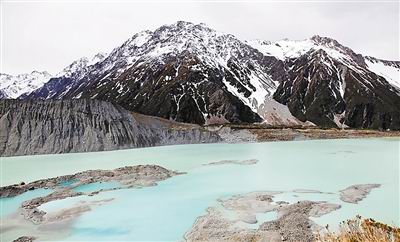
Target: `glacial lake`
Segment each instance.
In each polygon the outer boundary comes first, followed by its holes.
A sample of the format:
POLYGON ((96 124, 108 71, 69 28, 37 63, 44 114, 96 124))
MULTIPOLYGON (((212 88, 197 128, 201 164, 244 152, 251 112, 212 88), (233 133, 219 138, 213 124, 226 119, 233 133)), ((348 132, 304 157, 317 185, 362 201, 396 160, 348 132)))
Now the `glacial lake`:
MULTIPOLYGON (((90 211, 83 213, 64 227, 64 231, 55 236, 58 228, 37 228, 32 224, 17 225, 1 232, 2 241, 10 241, 24 235, 39 235, 41 240, 86 241, 180 241, 198 217, 205 214, 208 207, 217 205, 217 199, 255 191, 285 191, 275 197, 293 203, 301 200, 324 201, 339 204, 343 207, 333 212, 313 220, 321 226, 328 224, 335 229, 342 220, 353 218, 357 215, 368 217, 396 226, 400 226, 399 195, 399 160, 400 138, 369 138, 367 139, 347 139, 231 144, 207 144, 167 146, 104 152, 28 156, 1 158, 1 186, 75 173, 91 169, 112 169, 128 165, 149 164, 156 164, 169 169, 188 173, 159 182, 157 186, 146 187, 139 189, 124 189, 102 192, 94 196, 81 196, 50 202, 39 207, 50 214, 85 201, 114 199, 110 202, 92 207, 90 211), (366 198, 357 204, 345 203, 339 199, 339 191, 351 185, 377 183, 382 186, 373 190, 366 198), (257 159, 258 163, 250 165, 227 164, 219 165, 204 165, 209 163, 225 160, 247 160, 257 159), (298 189, 317 190, 325 193, 306 193, 294 192, 298 189)), ((12 198, 0 199, 1 209, 1 225, 7 225, 15 217, 18 206, 24 201, 39 196, 47 195, 48 191, 38 190, 12 198)), ((86 191, 112 187, 116 184, 94 184, 76 189, 86 191)), ((256 215, 260 222, 274 219, 277 214, 270 213, 256 215)))

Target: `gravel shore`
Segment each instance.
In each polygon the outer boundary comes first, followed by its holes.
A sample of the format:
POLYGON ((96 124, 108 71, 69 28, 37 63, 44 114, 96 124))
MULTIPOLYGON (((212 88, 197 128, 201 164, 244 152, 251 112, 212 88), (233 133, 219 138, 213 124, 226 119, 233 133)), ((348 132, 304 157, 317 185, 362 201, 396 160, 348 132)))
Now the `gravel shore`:
POLYGON ((278 241, 314 241, 314 232, 318 227, 309 217, 318 217, 331 212, 340 208, 340 205, 324 202, 302 201, 292 204, 287 203, 283 201, 274 201, 274 195, 282 192, 255 192, 246 194, 234 196, 225 200, 219 200, 221 207, 211 207, 207 209, 207 214, 198 218, 191 229, 186 233, 184 237, 186 241, 269 241, 273 242, 278 241), (242 225, 258 223, 256 215, 262 213, 272 212, 273 211, 279 215, 276 219, 262 223, 257 229, 252 229, 242 225), (225 216, 230 212, 234 212, 235 216, 225 216))

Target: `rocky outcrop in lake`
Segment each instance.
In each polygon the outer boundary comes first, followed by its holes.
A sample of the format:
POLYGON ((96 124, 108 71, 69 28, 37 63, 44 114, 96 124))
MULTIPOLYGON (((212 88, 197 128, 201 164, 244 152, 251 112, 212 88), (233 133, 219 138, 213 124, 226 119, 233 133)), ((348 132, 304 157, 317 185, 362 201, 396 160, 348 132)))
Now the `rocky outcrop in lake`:
MULTIPOLYGON (((95 196, 101 193, 121 189, 139 189, 144 187, 155 186, 160 182, 177 175, 181 175, 185 173, 170 170, 157 165, 138 165, 121 167, 111 170, 87 170, 73 174, 43 179, 28 183, 23 183, 0 187, 0 198, 11 198, 36 189, 48 189, 50 194, 32 198, 21 203, 16 211, 9 215, 5 219, 5 223, 1 222, 0 230, 9 232, 12 231, 13 235, 18 238, 12 241, 19 242, 31 242, 35 240, 42 241, 57 241, 62 240, 66 234, 70 233, 72 223, 76 218, 85 213, 90 212, 93 208, 108 204, 114 201, 114 197, 103 198, 95 196), (41 206, 59 200, 73 199, 75 196, 80 201, 76 203, 73 202, 59 210, 53 211, 49 211, 41 206), (87 190, 83 191, 78 189, 86 186, 94 186, 92 190, 87 190), (21 228, 27 229, 23 233, 21 233, 21 228), (111 183, 114 186, 106 186, 111 183), (92 196, 95 199, 87 199, 92 196), (27 236, 22 236, 25 232, 27 236)), ((5 241, 11 241, 6 236, 5 241)))
POLYGON ((217 134, 206 130, 197 125, 179 123, 163 119, 137 114, 133 114, 119 106, 104 101, 84 99, 74 99, 70 100, 25 101, 17 100, 0 100, 0 156, 10 156, 77 152, 100 151, 174 144, 202 143, 215 142, 221 140, 217 134))
MULTIPOLYGON (((33 190, 41 188, 48 189, 52 189, 55 191, 46 196, 36 198, 24 202, 21 206, 21 214, 28 220, 36 224, 42 223, 45 219, 46 212, 40 210, 39 207, 44 204, 52 201, 65 199, 71 197, 86 195, 92 196, 106 190, 110 190, 136 188, 151 186, 155 185, 160 181, 165 180, 173 176, 183 174, 178 172, 172 171, 156 165, 140 165, 136 166, 127 166, 111 170, 89 170, 71 175, 67 175, 35 181, 27 184, 23 183, 0 187, 0 198, 17 196, 29 190, 33 190), (117 182, 118 186, 107 189, 102 188, 90 193, 78 192, 73 189, 82 185, 98 183, 102 183, 117 182)), ((66 218, 75 217, 76 215, 90 210, 89 205, 83 207, 79 206, 65 214, 60 214, 54 218, 47 218, 52 222, 66 218)), ((97 204, 112 201, 111 200, 98 200, 97 204)))
POLYGON ((301 201, 290 204, 284 201, 276 201, 274 196, 282 192, 253 192, 248 194, 236 195, 225 200, 221 199, 218 200, 221 206, 209 207, 206 214, 197 218, 191 229, 184 236, 185 241, 269 241, 273 242, 286 241, 292 242, 303 241, 315 241, 313 232, 318 230, 319 226, 312 221, 310 217, 316 218, 341 208, 340 205, 321 201, 317 202, 311 201, 301 201), (272 212, 277 214, 275 219, 264 222, 258 221, 256 214, 267 213, 272 212), (256 224, 259 223, 256 229, 247 227, 250 224, 256 224))
POLYGON ((340 199, 345 202, 349 203, 353 203, 357 204, 357 203, 365 198, 372 190, 373 189, 378 188, 382 185, 380 184, 357 184, 348 187, 340 191, 340 199))

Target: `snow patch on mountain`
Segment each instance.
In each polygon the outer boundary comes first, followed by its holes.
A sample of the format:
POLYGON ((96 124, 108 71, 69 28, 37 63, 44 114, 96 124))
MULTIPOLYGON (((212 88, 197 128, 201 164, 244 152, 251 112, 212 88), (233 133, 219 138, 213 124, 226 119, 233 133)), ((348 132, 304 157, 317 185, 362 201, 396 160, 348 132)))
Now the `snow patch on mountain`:
POLYGON ((30 93, 35 90, 43 86, 52 76, 52 75, 45 71, 41 72, 37 71, 32 71, 34 72, 16 75, 11 75, 0 73, 0 89, 2 93, 3 98, 9 98, 13 99, 17 98, 21 95, 26 93, 30 93))
POLYGON ((99 62, 103 61, 106 58, 107 54, 102 52, 99 53, 90 58, 86 57, 83 57, 75 61, 71 64, 63 69, 61 72, 56 75, 56 77, 67 77, 71 78, 78 79, 82 78, 86 73, 87 75, 88 69, 89 67, 94 65, 99 62))
POLYGON ((366 63, 370 71, 371 71, 385 78, 391 85, 400 90, 400 68, 392 65, 386 64, 383 62, 376 59, 368 58, 366 58, 366 63))
POLYGON ((279 41, 273 42, 269 41, 257 40, 248 41, 247 43, 264 54, 268 56, 272 56, 284 61, 288 58, 295 58, 300 56, 306 53, 315 46, 310 40, 294 41, 285 39, 279 41))
POLYGON ((129 44, 131 46, 140 47, 148 41, 151 37, 152 32, 147 30, 145 31, 143 31, 136 34, 130 39, 129 44))
POLYGON ((308 39, 302 40, 291 40, 285 39, 274 42, 269 41, 257 40, 253 40, 246 42, 250 45, 264 54, 268 56, 272 56, 284 61, 288 59, 297 58, 311 51, 315 51, 322 50, 326 52, 329 56, 337 60, 343 61, 347 63, 353 61, 348 54, 349 49, 345 47, 340 45, 337 41, 326 37, 321 37, 316 35, 308 39))
POLYGON ((104 52, 100 52, 98 53, 92 57, 88 63, 89 66, 94 65, 99 62, 103 61, 107 56, 108 54, 104 52))

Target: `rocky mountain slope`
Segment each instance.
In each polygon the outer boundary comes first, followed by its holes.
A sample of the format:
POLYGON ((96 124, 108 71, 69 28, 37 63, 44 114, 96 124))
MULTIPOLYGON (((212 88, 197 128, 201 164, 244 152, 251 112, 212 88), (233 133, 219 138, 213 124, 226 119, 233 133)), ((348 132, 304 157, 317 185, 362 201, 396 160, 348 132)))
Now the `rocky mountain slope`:
POLYGON ((288 79, 281 83, 274 94, 274 99, 287 106, 293 115, 303 121, 307 120, 322 126, 332 127, 333 126, 344 127, 396 129, 400 129, 400 90, 397 83, 399 79, 400 62, 391 62, 363 56, 355 53, 350 49, 329 38, 315 36, 308 40, 296 42, 288 41, 281 41, 277 43, 265 42, 251 44, 267 55, 273 54, 283 60, 287 69, 288 79), (391 68, 393 72, 397 72, 397 76, 382 68, 377 72, 377 65, 391 68))
MULTIPOLYGON (((279 75, 269 71, 276 65, 283 65, 280 61, 264 55, 230 35, 219 33, 201 24, 197 25, 185 22, 177 22, 176 24, 163 26, 153 32, 145 31, 137 34, 120 46, 112 51, 110 55, 101 62, 97 63, 95 68, 80 80, 74 80, 75 85, 63 87, 54 95, 47 95, 40 90, 32 94, 29 98, 77 98, 81 97, 102 99, 115 102, 130 110, 134 110, 142 113, 179 121, 203 124, 211 122, 261 122, 262 118, 257 113, 257 108, 263 104, 265 96, 271 96, 278 85, 279 75)), ((49 86, 57 81, 53 80, 48 83, 49 86)))
POLYGON ((58 99, 63 96, 75 85, 79 85, 78 81, 80 80, 92 70, 96 69, 96 64, 104 59, 108 54, 101 52, 90 58, 83 57, 75 61, 66 67, 59 73, 45 83, 38 89, 32 94, 28 93, 24 94, 19 97, 20 99, 24 99, 30 96, 40 97, 40 99, 58 99))
POLYGON ((90 98, 114 102, 129 110, 177 121, 201 124, 220 123, 245 123, 264 122, 274 125, 298 125, 313 124, 324 127, 341 127, 391 129, 400 129, 400 82, 399 78, 400 62, 380 60, 372 57, 366 57, 356 53, 332 39, 317 36, 301 41, 282 40, 277 42, 259 41, 243 42, 231 35, 220 33, 202 24, 194 24, 180 21, 174 24, 162 26, 154 31, 144 31, 137 34, 102 58, 54 78, 25 98, 32 99, 90 98))
POLYGON ((81 99, 77 100, 52 100, 42 101, 0 100, 0 156, 30 155, 39 154, 98 151, 172 144, 215 142, 221 140, 217 134, 205 130, 197 125, 183 124, 157 118, 131 113, 119 106, 102 101, 94 100, 81 99))
POLYGON ((17 98, 24 94, 28 94, 42 86, 52 77, 48 72, 44 71, 42 72, 34 71, 30 73, 21 74, 17 75, 11 75, 0 73, 0 99, 11 98, 17 98))

